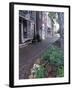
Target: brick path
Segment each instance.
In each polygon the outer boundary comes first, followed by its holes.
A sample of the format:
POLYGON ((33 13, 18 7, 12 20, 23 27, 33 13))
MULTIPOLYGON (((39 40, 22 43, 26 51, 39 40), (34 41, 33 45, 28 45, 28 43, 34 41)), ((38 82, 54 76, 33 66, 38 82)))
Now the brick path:
POLYGON ((44 53, 47 48, 53 43, 60 38, 57 36, 52 36, 54 37, 49 37, 49 38, 44 40, 40 42, 36 42, 35 44, 29 44, 29 45, 25 47, 19 48, 19 79, 28 79, 29 73, 30 75, 30 70, 32 67, 37 58, 39 58, 42 54, 43 53, 44 53))

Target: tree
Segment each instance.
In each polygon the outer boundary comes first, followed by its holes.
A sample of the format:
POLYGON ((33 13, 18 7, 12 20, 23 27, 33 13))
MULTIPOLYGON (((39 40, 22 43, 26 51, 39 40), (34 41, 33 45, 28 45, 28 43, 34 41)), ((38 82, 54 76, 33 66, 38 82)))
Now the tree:
POLYGON ((35 28, 35 24, 34 27, 34 31, 33 42, 40 41, 39 28, 40 30, 39 22, 40 24, 39 20, 39 16, 40 12, 38 11, 36 11, 36 31, 35 28))
POLYGON ((63 50, 64 46, 64 13, 62 12, 58 12, 58 21, 60 26, 59 30, 60 36, 60 41, 59 39, 60 43, 60 46, 63 50))
POLYGON ((61 38, 63 38, 64 34, 64 13, 62 12, 58 12, 58 21, 60 26, 59 31, 61 38))
POLYGON ((48 16, 51 18, 52 24, 52 29, 54 25, 54 20, 56 17, 56 13, 58 16, 58 18, 56 19, 59 24, 59 29, 58 33, 60 34, 60 38, 58 42, 60 47, 63 49, 64 48, 63 44, 64 46, 64 13, 62 12, 49 12, 48 16))
POLYGON ((49 12, 48 16, 51 18, 52 22, 53 23, 54 23, 53 19, 56 18, 56 12, 49 12))
POLYGON ((40 24, 39 20, 39 16, 40 12, 38 11, 36 11, 36 32, 37 34, 36 35, 37 41, 40 41, 39 28, 40 30, 39 26, 40 28, 39 24, 40 26, 39 22, 40 24))
MULTIPOLYGON (((53 31, 54 23, 54 19, 56 19, 56 12, 49 12, 48 16, 50 17, 52 24, 52 29, 53 31)), ((52 30, 52 36, 53 34, 54 30, 53 32, 52 30)))

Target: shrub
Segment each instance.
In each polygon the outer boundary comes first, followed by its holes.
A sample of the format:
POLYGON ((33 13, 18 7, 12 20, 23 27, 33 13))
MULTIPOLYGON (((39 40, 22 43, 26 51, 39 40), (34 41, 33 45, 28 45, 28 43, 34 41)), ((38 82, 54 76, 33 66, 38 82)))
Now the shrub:
POLYGON ((42 55, 43 60, 47 61, 49 64, 62 65, 63 65, 64 61, 64 57, 63 52, 60 48, 58 48, 55 46, 51 46, 43 55, 43 57, 42 55))
POLYGON ((47 73, 45 68, 42 66, 40 66, 37 70, 36 68, 35 74, 36 78, 45 78, 46 74, 47 73))
POLYGON ((63 77, 64 75, 64 66, 60 66, 59 68, 58 66, 57 73, 57 77, 63 77))

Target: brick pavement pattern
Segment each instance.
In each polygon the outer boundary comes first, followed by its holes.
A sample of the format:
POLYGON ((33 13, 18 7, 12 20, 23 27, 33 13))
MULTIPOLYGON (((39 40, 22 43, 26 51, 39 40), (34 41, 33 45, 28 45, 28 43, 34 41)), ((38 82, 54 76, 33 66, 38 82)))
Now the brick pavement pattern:
POLYGON ((46 49, 47 51, 47 47, 48 49, 51 45, 53 43, 59 39, 59 37, 55 35, 56 36, 50 37, 49 37, 46 39, 40 42, 36 42, 35 44, 29 44, 29 45, 25 47, 19 48, 19 79, 28 79, 28 77, 30 74, 30 70, 32 67, 37 58, 39 58, 45 51, 46 49))

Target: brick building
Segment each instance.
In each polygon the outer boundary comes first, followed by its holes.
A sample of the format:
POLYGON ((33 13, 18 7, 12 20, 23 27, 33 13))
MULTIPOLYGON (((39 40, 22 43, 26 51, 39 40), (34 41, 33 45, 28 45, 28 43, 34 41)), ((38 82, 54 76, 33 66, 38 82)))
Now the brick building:
POLYGON ((34 40, 36 43, 37 40, 40 41, 43 39, 47 38, 49 36, 47 35, 52 35, 52 26, 50 18, 48 16, 48 12, 42 11, 27 11, 23 10, 25 11, 21 10, 19 12, 19 42, 20 46, 22 43, 24 45, 30 43, 34 40))

